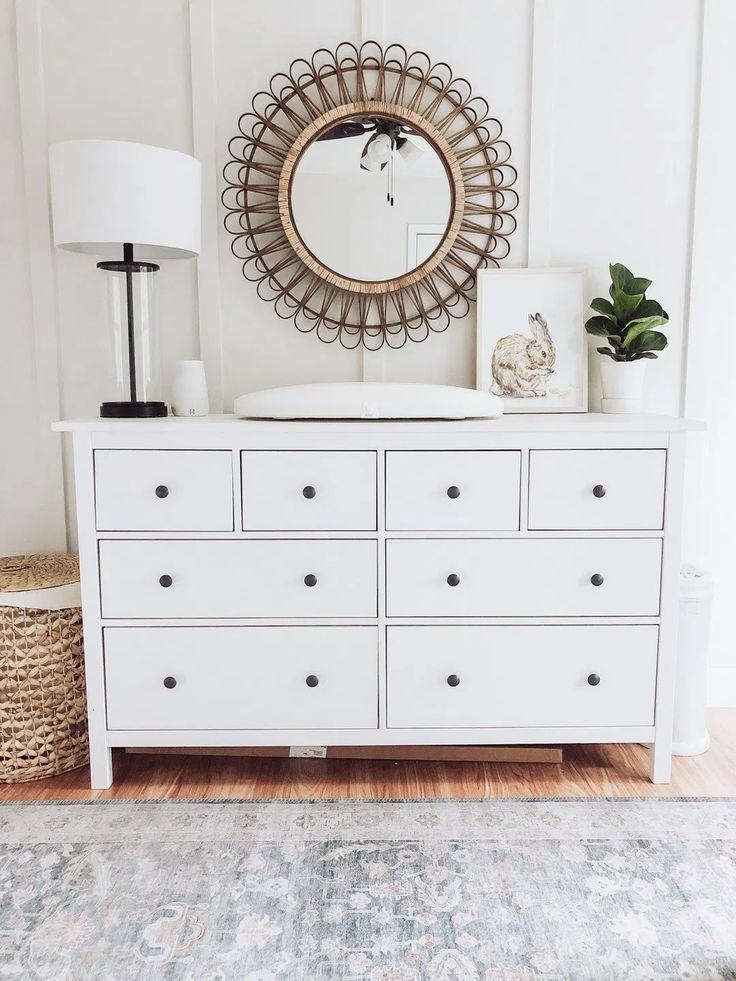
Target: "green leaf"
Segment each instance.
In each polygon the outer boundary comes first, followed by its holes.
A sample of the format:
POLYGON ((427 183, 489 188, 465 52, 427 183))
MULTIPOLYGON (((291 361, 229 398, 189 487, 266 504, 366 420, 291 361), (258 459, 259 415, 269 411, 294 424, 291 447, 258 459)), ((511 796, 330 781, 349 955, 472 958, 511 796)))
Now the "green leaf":
POLYGON ((665 319, 659 316, 651 316, 649 317, 633 319, 627 324, 626 333, 623 343, 624 348, 629 348, 638 336, 649 330, 667 323, 665 319))
POLYGON ((604 347, 599 347, 595 350, 600 354, 608 356, 615 360, 616 360, 614 353, 610 348, 604 347))
POLYGON ((596 316, 588 319, 585 324, 585 328, 588 333, 597 336, 607 337, 617 329, 617 325, 608 318, 604 316, 596 316))
POLYGON ((636 311, 637 319, 652 316, 658 316, 663 317, 666 322, 669 319, 667 314, 662 307, 657 301, 645 298, 636 311))
POLYGON ((629 360, 634 361, 645 358, 650 359, 657 359, 657 354, 651 351, 644 351, 633 354, 629 360))
POLYGON ((648 330, 636 337, 632 343, 627 349, 631 354, 649 351, 662 351, 668 344, 666 336, 660 332, 652 330, 648 330))
POLYGON ((652 285, 652 281, 648 279, 644 278, 633 277, 626 285, 625 290, 628 293, 638 293, 645 294, 647 289, 652 285))
POLYGON ((644 298, 642 294, 630 294, 617 290, 613 298, 613 307, 616 318, 619 323, 624 324, 632 317, 637 308, 644 298))
POLYGON ((613 306, 607 299, 600 297, 592 300, 590 306, 596 312, 615 321, 615 315, 613 306))
POLYGON ((612 283, 617 290, 626 291, 628 284, 635 278, 627 267, 620 263, 609 264, 609 270, 612 283))

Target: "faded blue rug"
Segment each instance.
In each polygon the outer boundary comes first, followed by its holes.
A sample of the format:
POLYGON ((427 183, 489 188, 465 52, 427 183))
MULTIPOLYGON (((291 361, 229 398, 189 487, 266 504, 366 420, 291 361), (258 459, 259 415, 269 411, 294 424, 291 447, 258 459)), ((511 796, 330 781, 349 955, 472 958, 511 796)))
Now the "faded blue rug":
POLYGON ((736 980, 736 800, 610 800, 380 802, 115 801, 85 804, 11 804, 0 806, 0 978, 57 981, 232 981, 327 979, 381 981, 670 981, 736 980))

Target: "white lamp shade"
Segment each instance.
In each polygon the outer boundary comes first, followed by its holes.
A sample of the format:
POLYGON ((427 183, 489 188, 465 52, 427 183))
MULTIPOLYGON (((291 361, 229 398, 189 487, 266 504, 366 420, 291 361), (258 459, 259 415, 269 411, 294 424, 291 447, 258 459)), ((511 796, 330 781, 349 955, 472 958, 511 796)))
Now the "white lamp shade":
POLYGON ((80 140, 53 144, 50 148, 50 179, 54 244, 63 249, 104 256, 120 256, 123 243, 134 244, 136 259, 188 258, 199 254, 201 218, 201 164, 195 157, 176 151, 132 142, 97 140, 80 140))

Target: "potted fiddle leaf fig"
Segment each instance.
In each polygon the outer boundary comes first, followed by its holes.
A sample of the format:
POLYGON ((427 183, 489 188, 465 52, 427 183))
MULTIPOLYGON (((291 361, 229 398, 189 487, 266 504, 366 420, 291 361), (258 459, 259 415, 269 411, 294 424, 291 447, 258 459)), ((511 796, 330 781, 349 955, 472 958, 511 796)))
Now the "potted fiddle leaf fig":
POLYGON ((657 301, 647 297, 646 293, 651 284, 650 280, 634 276, 622 263, 609 265, 611 280, 610 299, 599 297, 591 301, 591 308, 595 313, 585 324, 586 331, 593 336, 606 338, 608 344, 596 348, 602 356, 600 365, 603 393, 602 408, 604 412, 641 412, 643 388, 647 361, 655 358, 668 344, 665 334, 658 329, 668 323, 668 314, 657 301))

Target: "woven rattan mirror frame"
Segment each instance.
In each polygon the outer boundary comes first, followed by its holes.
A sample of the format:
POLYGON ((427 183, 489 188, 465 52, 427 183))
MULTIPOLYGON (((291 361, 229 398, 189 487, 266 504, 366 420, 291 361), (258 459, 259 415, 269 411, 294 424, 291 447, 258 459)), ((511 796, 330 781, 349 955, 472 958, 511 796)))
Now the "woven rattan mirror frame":
POLYGON ((310 59, 293 61, 288 73, 273 76, 267 92, 259 92, 253 99, 252 110, 239 118, 239 134, 228 142, 230 157, 224 168, 225 229, 232 235, 231 250, 241 260, 244 278, 256 283, 259 297, 273 303, 280 318, 293 318, 299 331, 314 331, 322 341, 378 349, 384 344, 396 348, 446 329, 453 318, 465 315, 474 296, 476 269, 499 264, 508 254, 518 197, 512 187, 517 177, 499 121, 490 116, 487 101, 473 94, 467 80, 455 78, 446 63, 433 64, 424 52, 409 53, 399 44, 382 49, 375 41, 358 47, 346 42, 332 52, 320 48, 310 59), (376 282, 345 278, 326 267, 312 254, 301 239, 291 213, 291 182, 301 155, 321 133, 339 120, 367 113, 394 118, 417 129, 431 143, 443 161, 451 189, 451 211, 445 235, 436 251, 415 269, 393 279, 376 282))

